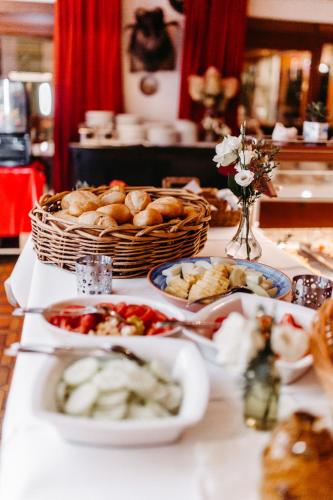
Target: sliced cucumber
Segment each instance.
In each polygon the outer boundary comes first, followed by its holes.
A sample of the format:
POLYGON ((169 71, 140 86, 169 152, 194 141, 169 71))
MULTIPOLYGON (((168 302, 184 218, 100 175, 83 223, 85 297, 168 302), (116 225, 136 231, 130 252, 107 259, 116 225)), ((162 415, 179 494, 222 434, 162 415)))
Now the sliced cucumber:
POLYGON ((128 388, 132 391, 136 393, 140 396, 146 399, 151 397, 152 394, 156 388, 157 384, 157 381, 154 375, 144 368, 141 368, 136 374, 135 378, 131 377, 128 383, 128 388))
POLYGON ((64 406, 65 413, 72 415, 83 415, 88 413, 94 404, 98 397, 98 390, 95 384, 90 382, 86 382, 73 390, 64 406))
POLYGON ((94 419, 107 420, 121 420, 125 418, 126 417, 127 409, 128 409, 127 404, 120 404, 111 409, 108 410, 96 409, 93 411, 92 416, 94 419))
POLYGON ((130 382, 130 375, 123 370, 117 369, 105 368, 99 372, 93 377, 92 381, 100 391, 115 391, 127 388, 130 382))
POLYGON ((79 360, 75 362, 66 368, 63 374, 63 378, 66 383, 71 386, 76 386, 88 380, 98 371, 99 367, 99 363, 97 359, 92 357, 87 357, 79 360))
POLYGON ((168 395, 165 401, 163 401, 164 406, 170 411, 174 411, 179 408, 182 398, 182 391, 179 385, 174 384, 170 384, 169 386, 168 384, 168 395))
POLYGON ((169 415, 167 411, 163 407, 157 403, 153 402, 148 402, 147 404, 141 405, 134 403, 129 406, 128 418, 133 419, 151 419, 169 415))
POLYGON ((165 382, 167 382, 171 381, 171 378, 168 370, 165 365, 158 360, 154 360, 149 363, 148 367, 155 377, 165 382))
POLYGON ((126 403, 129 393, 127 390, 119 390, 121 391, 116 391, 108 393, 101 393, 98 397, 97 401, 96 402, 97 406, 101 409, 107 409, 105 410, 111 409, 115 406, 126 403))

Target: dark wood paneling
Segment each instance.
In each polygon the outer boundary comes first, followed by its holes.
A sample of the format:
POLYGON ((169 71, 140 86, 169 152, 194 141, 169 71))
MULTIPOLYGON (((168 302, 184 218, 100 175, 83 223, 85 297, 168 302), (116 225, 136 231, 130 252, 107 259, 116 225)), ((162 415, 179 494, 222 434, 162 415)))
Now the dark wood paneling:
POLYGON ((329 24, 325 24, 298 22, 284 21, 254 18, 249 18, 247 24, 246 47, 250 49, 253 48, 269 48, 283 50, 289 49, 302 50, 313 50, 325 43, 333 43, 333 25, 329 24))
POLYGON ((262 200, 260 204, 260 227, 267 228, 282 228, 287 226, 291 228, 295 227, 333 227, 333 202, 297 201, 268 201, 262 200))

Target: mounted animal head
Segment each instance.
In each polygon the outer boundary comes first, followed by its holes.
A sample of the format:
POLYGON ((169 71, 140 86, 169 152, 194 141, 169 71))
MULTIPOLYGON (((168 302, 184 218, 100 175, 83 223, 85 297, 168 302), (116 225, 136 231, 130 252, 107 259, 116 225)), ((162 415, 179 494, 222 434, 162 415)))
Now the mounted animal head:
POLYGON ((153 72, 160 70, 171 70, 175 68, 175 53, 173 45, 168 29, 169 26, 178 26, 177 21, 165 22, 164 17, 164 13, 161 8, 157 8, 150 10, 140 8, 135 11, 136 22, 126 27, 132 31, 128 49, 131 59, 131 71, 140 71, 144 70, 153 72))

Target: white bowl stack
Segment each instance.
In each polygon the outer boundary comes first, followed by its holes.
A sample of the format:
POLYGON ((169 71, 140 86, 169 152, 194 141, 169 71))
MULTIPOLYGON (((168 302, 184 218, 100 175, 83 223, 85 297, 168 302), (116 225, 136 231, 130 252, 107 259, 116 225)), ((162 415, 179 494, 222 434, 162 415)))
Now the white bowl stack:
POLYGON ((148 126, 147 134, 147 138, 151 144, 159 146, 167 146, 176 144, 179 142, 179 138, 178 134, 176 130, 173 126, 170 125, 158 124, 148 126))
POLYGON ((145 128, 140 122, 140 118, 136 115, 132 114, 123 113, 116 116, 116 126, 118 138, 120 141, 126 144, 139 144, 145 141, 146 137, 145 128))
POLYGON ((175 128, 177 131, 179 135, 179 139, 181 144, 186 144, 191 145, 197 142, 198 136, 198 134, 197 125, 193 122, 189 120, 184 119, 180 119, 175 121, 175 128))
POLYGON ((108 128, 113 122, 114 114, 112 111, 90 110, 85 112, 85 123, 87 127, 92 128, 108 128))

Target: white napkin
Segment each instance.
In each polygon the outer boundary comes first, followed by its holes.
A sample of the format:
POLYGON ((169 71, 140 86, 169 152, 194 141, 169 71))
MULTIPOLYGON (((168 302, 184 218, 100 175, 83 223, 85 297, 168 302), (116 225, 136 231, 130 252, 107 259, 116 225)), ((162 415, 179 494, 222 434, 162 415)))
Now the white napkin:
POLYGON ((282 123, 278 122, 277 122, 274 128, 272 135, 272 139, 276 141, 285 141, 292 140, 297 138, 297 128, 295 127, 285 127, 282 123))

